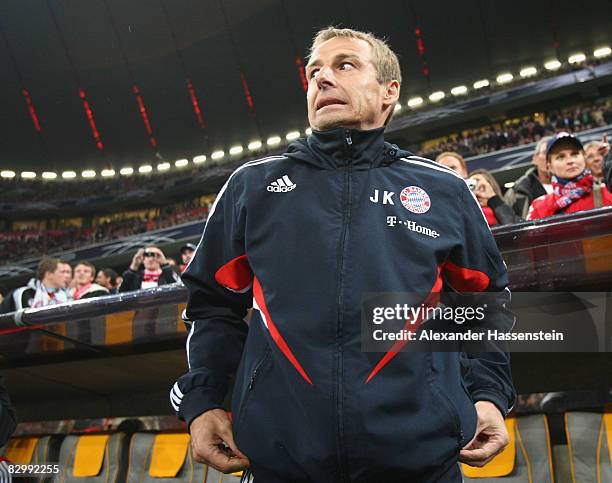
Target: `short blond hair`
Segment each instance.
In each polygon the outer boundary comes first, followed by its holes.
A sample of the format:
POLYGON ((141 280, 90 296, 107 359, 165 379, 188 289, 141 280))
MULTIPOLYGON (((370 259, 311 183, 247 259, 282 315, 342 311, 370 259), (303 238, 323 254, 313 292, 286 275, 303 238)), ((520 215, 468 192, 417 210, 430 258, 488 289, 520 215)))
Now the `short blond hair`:
POLYGON ((315 33, 308 57, 310 58, 317 47, 321 44, 336 37, 359 39, 365 41, 371 46, 372 50, 373 63, 377 73, 377 81, 382 84, 396 79, 401 85, 401 70, 398 57, 389 46, 385 40, 377 37, 373 34, 368 32, 363 32, 347 28, 338 28, 330 26, 315 33))

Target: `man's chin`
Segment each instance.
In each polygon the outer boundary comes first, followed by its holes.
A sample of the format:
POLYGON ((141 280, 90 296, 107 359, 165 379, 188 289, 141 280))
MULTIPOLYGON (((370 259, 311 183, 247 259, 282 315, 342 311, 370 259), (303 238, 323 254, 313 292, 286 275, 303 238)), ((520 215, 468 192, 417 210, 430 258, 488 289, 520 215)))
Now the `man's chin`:
POLYGON ((359 125, 358 120, 352 118, 337 116, 331 116, 321 119, 317 119, 316 126, 313 128, 318 131, 325 131, 343 127, 353 128, 359 125))

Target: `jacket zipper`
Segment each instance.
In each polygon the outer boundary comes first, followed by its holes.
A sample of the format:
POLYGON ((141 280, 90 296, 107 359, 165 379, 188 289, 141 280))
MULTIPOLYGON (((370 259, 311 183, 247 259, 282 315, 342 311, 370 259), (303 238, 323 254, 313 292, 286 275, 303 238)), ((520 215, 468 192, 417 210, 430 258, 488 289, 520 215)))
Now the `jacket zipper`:
POLYGON ((269 349, 266 349, 265 353, 261 360, 259 361, 251 374, 250 381, 248 386, 248 390, 251 391, 255 382, 257 375, 257 374, 261 367, 266 361, 268 359, 269 353, 269 349))
POLYGON ((342 232, 340 244, 340 249, 338 291, 338 307, 336 340, 337 352, 337 365, 336 369, 337 381, 336 394, 337 416, 337 434, 339 473, 339 481, 343 482, 347 480, 344 458, 343 403, 343 346, 342 342, 343 324, 343 307, 344 291, 343 287, 344 267, 344 256, 348 226, 351 218, 351 191, 350 187, 352 166, 351 161, 351 150, 353 142, 350 130, 345 130, 346 153, 347 153, 344 181, 342 206, 343 204, 343 217, 342 232))

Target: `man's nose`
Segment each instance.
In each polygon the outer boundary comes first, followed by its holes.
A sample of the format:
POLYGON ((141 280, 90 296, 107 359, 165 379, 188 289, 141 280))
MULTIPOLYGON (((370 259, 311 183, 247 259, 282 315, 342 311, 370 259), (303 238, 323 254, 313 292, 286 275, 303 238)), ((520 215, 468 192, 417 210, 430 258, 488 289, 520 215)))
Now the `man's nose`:
POLYGON ((319 88, 333 86, 335 83, 332 70, 328 67, 322 66, 319 70, 315 79, 317 84, 319 88))

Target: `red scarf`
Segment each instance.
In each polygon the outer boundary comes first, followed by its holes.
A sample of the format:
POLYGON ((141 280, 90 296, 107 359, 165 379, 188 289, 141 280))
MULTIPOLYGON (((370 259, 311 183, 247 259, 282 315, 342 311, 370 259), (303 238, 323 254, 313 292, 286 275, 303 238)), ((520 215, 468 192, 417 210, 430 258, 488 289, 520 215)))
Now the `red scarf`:
POLYGON ((158 282, 161 274, 162 272, 161 270, 153 271, 147 270, 145 269, 143 277, 143 282, 158 282))
POLYGON ((75 288, 73 295, 73 299, 75 300, 79 300, 90 287, 92 286, 92 282, 91 282, 79 288, 75 288))
POLYGON ((558 178, 553 175, 551 181, 553 187, 553 191, 555 195, 555 204, 558 211, 564 209, 575 201, 591 193, 593 189, 593 176, 589 170, 585 169, 579 176, 569 180, 558 178))

